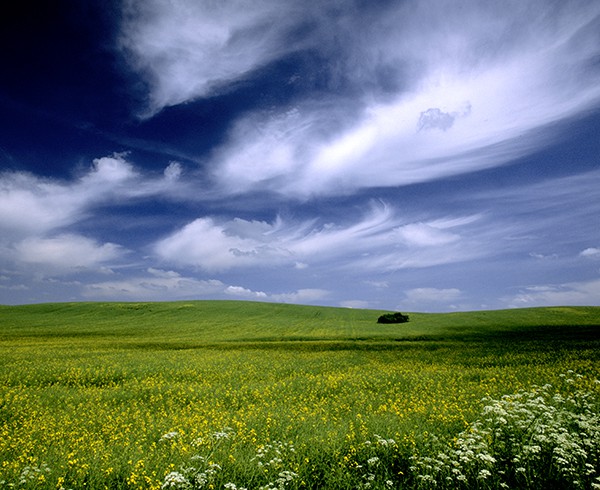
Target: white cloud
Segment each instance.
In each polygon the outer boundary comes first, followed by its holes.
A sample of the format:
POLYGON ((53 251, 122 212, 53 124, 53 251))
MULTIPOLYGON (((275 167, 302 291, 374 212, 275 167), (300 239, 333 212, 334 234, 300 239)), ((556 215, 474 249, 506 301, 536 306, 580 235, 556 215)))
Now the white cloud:
POLYGON ((88 284, 84 287, 83 296, 90 299, 138 300, 161 301, 183 299, 198 299, 232 297, 248 300, 287 303, 310 303, 321 300, 329 295, 329 291, 321 289, 300 289, 292 292, 282 293, 268 293, 261 291, 257 291, 241 286, 227 285, 219 280, 212 279, 204 280, 183 276, 176 272, 150 268, 145 274, 119 280, 99 282, 88 284))
POLYGON ((94 159, 92 168, 89 173, 82 178, 82 182, 87 186, 97 186, 105 183, 113 185, 125 182, 137 176, 132 165, 125 160, 126 154, 114 154, 113 156, 94 159))
MULTIPOLYGON (((38 177, 32 174, 20 172, 5 172, 0 175, 0 230, 6 239, 12 237, 16 238, 34 234, 40 235, 74 223, 83 218, 93 205, 118 195, 127 196, 143 193, 143 186, 130 184, 135 180, 140 184, 140 177, 121 154, 95 159, 89 171, 73 182, 38 177)), ((145 193, 157 193, 158 189, 154 189, 145 193)))
POLYGON ((579 255, 586 258, 595 259, 600 259, 600 248, 595 247, 591 247, 582 251, 579 255))
POLYGON ((440 227, 432 226, 431 224, 417 223, 405 225, 395 230, 401 241, 409 245, 422 246, 438 246, 445 245, 460 239, 458 235, 443 231, 440 227))
POLYGON ((218 224, 212 218, 199 218, 190 223, 180 230, 156 244, 155 251, 163 260, 167 260, 173 263, 196 265, 210 271, 228 269, 234 266, 246 266, 267 263, 274 265, 280 264, 284 259, 288 259, 291 255, 289 251, 278 247, 278 243, 270 244, 269 239, 269 233, 276 231, 276 226, 264 222, 237 220, 222 224, 218 224))
MULTIPOLYGON (((156 179, 143 176, 125 158, 126 154, 114 154, 110 156, 94 159, 89 169, 71 180, 44 178, 26 172, 4 172, 0 174, 0 263, 11 263, 11 267, 18 271, 30 274, 59 274, 88 271, 101 272, 106 269, 106 264, 119 261, 124 258, 125 249, 114 243, 99 241, 74 231, 79 223, 93 216, 95 207, 107 203, 114 205, 136 198, 173 193, 179 165, 173 163, 167 168, 166 177, 156 179)), ((103 230, 97 230, 99 236, 103 230)))
MULTIPOLYGON (((591 20, 600 15, 600 4, 583 0, 572 0, 550 4, 546 0, 510 1, 499 4, 463 0, 441 3, 431 0, 408 1, 381 6, 358 6, 351 1, 337 6, 325 1, 300 4, 292 0, 257 0, 249 10, 241 0, 212 3, 178 0, 171 2, 129 0, 125 5, 121 36, 123 53, 149 84, 150 115, 166 107, 227 90, 254 70, 301 49, 318 57, 319 75, 333 88, 328 96, 306 92, 294 107, 249 113, 235 122, 227 140, 212 156, 213 181, 224 195, 264 189, 295 197, 347 193, 361 188, 405 185, 507 164, 554 141, 553 125, 599 105, 600 99, 596 60, 600 52, 596 26, 591 20)), ((311 78, 312 74, 300 67, 295 79, 311 78)))
POLYGON ((558 259, 558 255, 556 254, 550 254, 548 255, 532 252, 529 255, 530 257, 541 260, 554 260, 558 259))
POLYGON ((365 309, 369 308, 370 303, 368 301, 360 300, 346 300, 340 302, 340 306, 342 307, 354 309, 354 308, 359 309, 365 309))
POLYGON ((150 267, 146 271, 153 276, 156 277, 164 279, 168 279, 179 278, 180 274, 174 271, 167 271, 150 267))
POLYGON ((299 9, 294 2, 255 0, 250 9, 244 0, 232 0, 220 2, 199 2, 192 0, 174 0, 168 3, 157 0, 127 0, 125 4, 121 38, 122 46, 132 65, 147 78, 151 89, 149 115, 167 106, 175 105, 202 96, 208 95, 259 67, 298 47, 299 43, 284 37, 285 32, 294 26, 299 9))
POLYGON ((93 240, 79 235, 69 234, 64 234, 50 238, 30 237, 15 245, 15 258, 19 262, 66 272, 73 271, 84 268, 94 268, 103 263, 119 258, 124 253, 120 246, 110 243, 100 244, 93 240))
POLYGON ((316 288, 307 288, 288 293, 271 294, 270 298, 277 302, 301 304, 310 303, 324 299, 331 293, 327 290, 316 288))
POLYGON ((94 206, 109 202, 113 204, 136 198, 174 194, 178 187, 177 180, 182 171, 181 165, 172 161, 165 170, 165 178, 156 179, 144 176, 134 169, 133 165, 125 160, 125 154, 115 154, 111 156, 95 159, 87 172, 70 181, 46 178, 23 172, 0 172, 0 244, 14 242, 30 236, 40 237, 74 224, 91 215, 94 206))
POLYGON ((409 2, 396 10, 384 10, 385 19, 376 19, 366 47, 357 46, 368 27, 355 24, 357 42, 348 37, 342 60, 350 51, 364 55, 359 68, 344 64, 348 78, 362 88, 365 70, 376 69, 382 63, 401 71, 405 67, 420 66, 407 74, 403 89, 384 99, 375 96, 346 100, 342 95, 327 102, 313 98, 301 102, 291 111, 250 114, 236 124, 227 143, 215 155, 214 177, 226 193, 262 189, 303 197, 319 194, 337 194, 367 187, 406 185, 501 165, 519 158, 553 141, 552 124, 599 105, 600 97, 597 70, 591 62, 600 52, 597 34, 588 21, 600 13, 598 5, 574 1, 559 7, 541 2, 517 2, 495 7, 474 2, 449 3, 409 2))
POLYGON ((241 297, 253 299, 267 299, 268 295, 264 292, 260 291, 253 291, 249 289, 239 286, 229 286, 224 290, 225 294, 241 297))
POLYGON ((165 178, 169 181, 175 181, 179 179, 183 171, 182 166, 179 162, 171 161, 167 167, 165 168, 164 173, 165 178))
POLYGON ((156 269, 149 269, 147 275, 128 278, 120 280, 92 283, 85 286, 83 293, 84 297, 95 299, 133 300, 156 300, 160 301, 167 300, 199 298, 221 294, 225 286, 220 280, 201 280, 182 276, 172 271, 163 271, 156 269))
POLYGON ((267 267, 284 266, 301 269, 317 264, 326 264, 331 267, 357 267, 361 269, 379 267, 387 270, 408 267, 421 267, 437 263, 452 262, 474 256, 475 246, 462 242, 458 231, 477 221, 478 217, 438 220, 398 226, 401 221, 387 205, 372 205, 370 211, 353 223, 342 225, 328 224, 318 226, 314 219, 297 223, 287 222, 280 218, 271 223, 238 219, 219 223, 214 218, 199 218, 155 244, 154 251, 162 260, 181 265, 193 265, 209 271, 258 266, 267 267))
POLYGON ((17 237, 34 233, 42 233, 52 229, 72 223, 76 219, 82 215, 82 202, 83 196, 76 195, 69 186, 58 182, 36 177, 30 174, 8 172, 0 175, 0 230, 5 239, 12 236, 17 237))
POLYGON ((225 288, 224 293, 230 296, 234 296, 246 299, 271 302, 288 303, 303 304, 315 302, 327 297, 331 293, 325 289, 312 288, 300 289, 296 291, 285 293, 268 293, 261 291, 256 291, 240 286, 229 286, 225 288))
POLYGON ((368 280, 364 283, 375 288, 380 289, 384 289, 389 288, 389 284, 388 281, 376 281, 368 280))
POLYGON ((596 279, 595 280, 557 284, 531 286, 524 289, 514 296, 509 298, 505 298, 504 302, 511 308, 566 305, 580 306, 597 305, 600 297, 600 280, 596 279))

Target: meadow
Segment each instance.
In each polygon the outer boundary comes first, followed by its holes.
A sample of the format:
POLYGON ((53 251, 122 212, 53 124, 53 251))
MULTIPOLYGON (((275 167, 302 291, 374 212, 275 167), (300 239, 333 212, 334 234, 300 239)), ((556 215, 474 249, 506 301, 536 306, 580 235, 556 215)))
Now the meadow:
POLYGON ((162 303, 72 303, 0 307, 0 488, 47 489, 163 489, 435 488, 600 488, 600 307, 566 307, 436 314, 410 313, 409 324, 376 324, 380 311, 227 301, 162 303))

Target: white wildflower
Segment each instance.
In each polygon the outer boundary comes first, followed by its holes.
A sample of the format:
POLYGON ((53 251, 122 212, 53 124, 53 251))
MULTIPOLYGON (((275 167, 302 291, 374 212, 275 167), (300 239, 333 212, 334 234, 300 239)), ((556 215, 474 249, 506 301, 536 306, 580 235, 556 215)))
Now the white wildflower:
POLYGON ((174 471, 166 475, 163 483, 160 489, 172 489, 170 488, 179 489, 184 489, 191 488, 189 480, 185 476, 178 472, 174 471))
POLYGON ((179 433, 176 431, 171 431, 161 436, 160 441, 162 442, 169 441, 175 439, 179 436, 179 433))
POLYGON ((491 475, 490 471, 486 469, 481 469, 483 470, 480 470, 477 478, 480 479, 486 479, 491 475))
POLYGON ((236 487, 238 486, 234 483, 230 482, 224 484, 224 488, 227 490, 248 490, 244 487, 236 487))
POLYGON ((231 438, 235 436, 235 433, 232 428, 226 427, 223 430, 213 433, 213 438, 216 440, 227 439, 231 438))

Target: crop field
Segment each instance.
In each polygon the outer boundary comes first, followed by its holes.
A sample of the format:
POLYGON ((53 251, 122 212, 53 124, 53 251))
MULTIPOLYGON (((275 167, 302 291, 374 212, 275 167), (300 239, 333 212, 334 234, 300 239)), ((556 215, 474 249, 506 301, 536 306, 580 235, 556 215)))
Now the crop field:
POLYGON ((381 311, 228 301, 160 303, 74 303, 0 307, 0 488, 39 489, 187 489, 522 488, 600 488, 600 307, 566 307, 437 314, 410 313, 408 324, 376 324, 381 311))

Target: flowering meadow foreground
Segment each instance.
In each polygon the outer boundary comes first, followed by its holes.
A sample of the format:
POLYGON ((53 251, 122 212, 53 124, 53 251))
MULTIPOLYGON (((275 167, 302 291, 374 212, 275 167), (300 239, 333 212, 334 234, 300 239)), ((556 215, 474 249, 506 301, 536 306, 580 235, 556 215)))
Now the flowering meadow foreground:
POLYGON ((190 302, 186 303, 102 303, 0 307, 0 488, 35 489, 249 489, 532 488, 600 488, 600 308, 552 308, 447 314, 410 314, 409 324, 377 325, 377 311, 234 302, 190 302))

